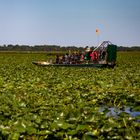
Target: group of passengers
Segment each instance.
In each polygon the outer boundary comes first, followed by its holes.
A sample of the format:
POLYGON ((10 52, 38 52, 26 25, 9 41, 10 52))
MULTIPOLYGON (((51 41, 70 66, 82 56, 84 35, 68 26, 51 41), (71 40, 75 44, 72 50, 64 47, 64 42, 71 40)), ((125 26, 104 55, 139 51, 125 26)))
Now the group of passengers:
POLYGON ((90 48, 86 48, 85 52, 81 53, 81 52, 70 53, 66 53, 66 54, 60 57, 58 54, 56 57, 56 64, 75 64, 90 63, 97 63, 100 55, 99 56, 99 52, 91 50, 90 48))

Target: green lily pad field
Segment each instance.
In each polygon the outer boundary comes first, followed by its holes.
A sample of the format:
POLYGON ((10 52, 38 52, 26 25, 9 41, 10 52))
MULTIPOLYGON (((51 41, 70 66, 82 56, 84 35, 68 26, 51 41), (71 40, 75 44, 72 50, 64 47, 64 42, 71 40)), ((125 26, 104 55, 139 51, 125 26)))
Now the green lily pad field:
POLYGON ((43 139, 52 140, 105 140, 109 139, 124 140, 136 140, 140 139, 140 71, 140 52, 119 52, 117 58, 117 65, 114 69, 104 68, 106 69, 88 68, 60 67, 44 67, 33 65, 31 61, 38 60, 46 60, 55 57, 44 53, 0 53, 0 140, 45 140, 43 139), (111 107, 116 109, 117 115, 107 115, 111 107), (130 112, 134 112, 138 115, 135 115, 123 110, 129 106, 130 112), (102 112, 100 108, 104 108, 102 112), (118 110, 122 110, 119 113, 118 110))

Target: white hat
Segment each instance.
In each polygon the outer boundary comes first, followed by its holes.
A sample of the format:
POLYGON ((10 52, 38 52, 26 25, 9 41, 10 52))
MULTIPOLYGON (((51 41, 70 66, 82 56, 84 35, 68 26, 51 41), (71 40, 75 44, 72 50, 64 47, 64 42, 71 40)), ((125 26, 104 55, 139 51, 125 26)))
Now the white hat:
POLYGON ((87 52, 91 50, 90 49, 88 46, 85 51, 87 52))

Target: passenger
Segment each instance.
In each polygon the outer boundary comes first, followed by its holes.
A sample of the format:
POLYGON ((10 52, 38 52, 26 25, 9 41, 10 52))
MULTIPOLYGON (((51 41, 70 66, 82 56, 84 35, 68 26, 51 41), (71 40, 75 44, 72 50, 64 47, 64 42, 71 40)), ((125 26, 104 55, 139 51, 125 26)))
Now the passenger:
POLYGON ((81 53, 80 59, 80 63, 83 63, 84 61, 84 54, 81 53))
POLYGON ((77 55, 78 61, 77 63, 79 64, 80 62, 82 52, 81 54, 80 51, 77 55))
POLYGON ((65 58, 65 63, 68 64, 70 63, 70 61, 68 53, 66 53, 65 58))
POLYGON ((62 64, 63 62, 62 57, 63 56, 59 57, 59 64, 62 64))
POLYGON ((59 64, 60 62, 60 60, 58 54, 56 57, 56 62, 54 63, 59 64))
POLYGON ((72 52, 71 59, 71 64, 75 64, 74 52, 73 54, 72 52))
POLYGON ((77 51, 74 55, 74 63, 77 64, 78 62, 79 56, 78 58, 78 54, 77 51))
POLYGON ((90 53, 91 55, 92 51, 88 46, 85 51, 85 55, 84 58, 88 64, 90 62, 91 58, 90 53))
POLYGON ((98 53, 95 51, 94 50, 91 54, 91 58, 93 62, 93 63, 97 63, 98 61, 98 53))

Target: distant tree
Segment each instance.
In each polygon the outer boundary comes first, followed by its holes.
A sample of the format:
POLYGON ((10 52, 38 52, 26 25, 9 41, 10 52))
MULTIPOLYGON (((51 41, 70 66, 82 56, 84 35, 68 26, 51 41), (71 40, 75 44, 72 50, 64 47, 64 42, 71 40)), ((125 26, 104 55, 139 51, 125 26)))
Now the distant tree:
MULTIPOLYGON (((23 45, 17 45, 19 44, 15 45, 9 44, 10 45, 6 45, 0 46, 0 51, 44 51, 48 52, 53 51, 70 51, 68 50, 73 51, 83 51, 85 47, 68 46, 64 46, 52 45, 37 45, 33 46, 23 45)), ((140 51, 140 47, 139 46, 127 47, 122 46, 118 46, 117 49, 119 51, 140 51)), ((92 46, 91 49, 93 49, 96 47, 92 46)))

